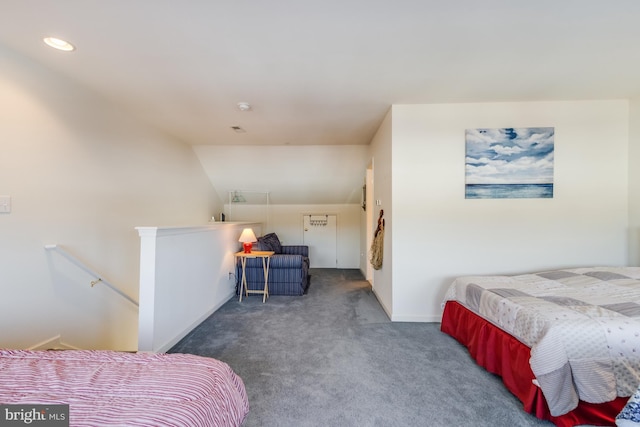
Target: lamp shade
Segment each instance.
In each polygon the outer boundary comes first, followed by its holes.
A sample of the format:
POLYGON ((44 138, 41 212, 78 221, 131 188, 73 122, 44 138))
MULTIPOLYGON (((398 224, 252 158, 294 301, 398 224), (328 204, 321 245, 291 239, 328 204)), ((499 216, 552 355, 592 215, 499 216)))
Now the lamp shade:
POLYGON ((257 241, 256 237, 252 229, 250 228, 245 228, 242 232, 238 241, 243 243, 243 248, 245 253, 251 253, 252 249, 252 242, 253 242, 257 241))
POLYGON ((242 232, 238 241, 244 243, 256 242, 257 240, 256 236, 251 228, 245 228, 242 232))

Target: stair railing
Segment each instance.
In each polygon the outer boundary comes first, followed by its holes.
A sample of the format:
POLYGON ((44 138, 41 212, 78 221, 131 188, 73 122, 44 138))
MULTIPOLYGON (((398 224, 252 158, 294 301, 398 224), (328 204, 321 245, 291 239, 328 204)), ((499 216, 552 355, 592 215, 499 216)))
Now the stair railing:
POLYGON ((44 246, 47 251, 55 251, 66 258, 74 264, 95 278, 90 283, 93 288, 97 283, 101 283, 105 285, 125 299, 139 308, 139 303, 102 277, 77 258, 71 254, 58 244, 49 244, 44 246))

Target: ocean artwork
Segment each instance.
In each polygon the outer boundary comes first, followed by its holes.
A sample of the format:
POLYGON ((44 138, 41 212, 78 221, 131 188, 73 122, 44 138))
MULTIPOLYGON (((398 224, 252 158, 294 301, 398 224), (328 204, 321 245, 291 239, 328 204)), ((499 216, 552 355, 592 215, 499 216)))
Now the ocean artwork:
POLYGON ((465 136, 466 146, 465 199, 523 198, 553 198, 554 146, 554 127, 533 127, 527 128, 468 129, 465 136))

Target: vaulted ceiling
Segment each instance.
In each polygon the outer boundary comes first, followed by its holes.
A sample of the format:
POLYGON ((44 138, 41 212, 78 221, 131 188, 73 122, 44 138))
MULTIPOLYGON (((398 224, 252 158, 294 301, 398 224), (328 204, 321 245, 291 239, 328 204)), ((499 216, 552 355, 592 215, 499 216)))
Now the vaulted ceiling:
POLYGON ((390 104, 623 98, 640 95, 640 2, 636 0, 394 0, 326 0, 313 2, 302 0, 1 0, 0 5, 0 43, 66 75, 115 102, 120 107, 189 144, 313 145, 332 144, 368 144, 390 104), (68 40, 78 48, 72 53, 57 52, 42 44, 42 38, 49 35, 68 40), (237 107, 238 102, 250 102, 252 109, 242 113, 237 107), (244 132, 236 133, 231 127, 240 126, 244 132))
MULTIPOLYGON (((613 99, 640 97, 640 0, 327 0, 39 0, 0 0, 0 44, 41 64, 110 100, 114 105, 176 139, 192 145, 231 146, 253 145, 274 146, 368 145, 391 104, 558 100, 613 99), (41 42, 44 36, 63 38, 77 46, 75 52, 57 52, 41 42), (250 103, 250 111, 240 111, 238 102, 250 103)), ((324 194, 322 202, 353 202, 362 183, 361 173, 335 177, 317 165, 307 170, 304 188, 332 188, 336 197, 324 194)), ((209 150, 198 153, 221 197, 239 185, 256 188, 260 182, 239 183, 229 179, 229 170, 216 163, 209 150)), ((304 191, 288 182, 271 183, 283 194, 293 195, 304 191)))

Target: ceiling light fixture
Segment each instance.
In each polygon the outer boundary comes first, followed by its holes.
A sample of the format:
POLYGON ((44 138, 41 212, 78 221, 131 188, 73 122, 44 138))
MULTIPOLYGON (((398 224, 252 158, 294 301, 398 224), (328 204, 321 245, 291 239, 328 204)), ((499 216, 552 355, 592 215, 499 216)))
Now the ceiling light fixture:
POLYGON ((53 48, 60 50, 69 52, 75 50, 75 47, 70 43, 64 40, 53 37, 45 37, 43 40, 47 45, 53 48))
POLYGON ((251 106, 249 103, 245 102, 239 102, 237 105, 238 109, 243 112, 250 111, 252 107, 251 106))

